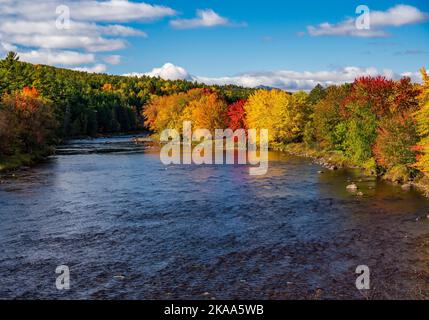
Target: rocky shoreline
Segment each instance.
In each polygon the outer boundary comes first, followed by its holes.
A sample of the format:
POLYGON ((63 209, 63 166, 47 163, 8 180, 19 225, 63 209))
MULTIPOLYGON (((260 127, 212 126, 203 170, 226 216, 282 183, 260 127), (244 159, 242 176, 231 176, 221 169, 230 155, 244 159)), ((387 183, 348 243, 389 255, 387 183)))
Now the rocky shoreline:
MULTIPOLYGON (((316 152, 308 151, 294 147, 291 147, 287 145, 285 146, 275 146, 273 150, 287 153, 291 155, 312 159, 313 163, 319 165, 324 168, 331 171, 335 171, 342 168, 356 169, 360 169, 364 171, 366 175, 371 176, 376 176, 377 174, 374 170, 370 170, 357 166, 352 165, 347 163, 343 161, 337 161, 332 159, 332 156, 329 155, 325 156, 321 156, 316 152)), ((424 196, 429 198, 429 179, 421 178, 416 180, 412 180, 401 183, 392 180, 383 175, 379 175, 378 177, 385 180, 397 185, 403 189, 401 190, 408 191, 414 188, 423 194, 424 196)), ((346 188, 359 194, 358 190, 359 188, 356 184, 352 182, 346 188)), ((319 173, 323 173, 323 171, 319 171, 319 173)))

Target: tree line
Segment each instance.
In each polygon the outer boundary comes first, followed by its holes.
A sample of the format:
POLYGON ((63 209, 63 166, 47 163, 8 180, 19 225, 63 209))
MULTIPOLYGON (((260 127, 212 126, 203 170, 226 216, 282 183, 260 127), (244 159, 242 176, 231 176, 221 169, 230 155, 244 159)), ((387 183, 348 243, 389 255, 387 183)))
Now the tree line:
POLYGON ((235 86, 208 86, 198 83, 180 80, 173 81, 150 77, 130 77, 101 74, 93 74, 43 65, 36 65, 19 61, 17 54, 11 51, 0 63, 0 160, 19 154, 37 154, 49 151, 49 147, 58 141, 69 137, 92 136, 146 130, 142 113, 146 105, 158 96, 172 95, 198 88, 208 88, 219 93, 225 101, 232 102, 247 97, 252 90, 235 86))
POLYGON ((10 52, 5 59, 0 60, 0 160, 17 155, 39 155, 50 151, 50 147, 62 139, 70 137, 148 130, 158 133, 164 129, 176 129, 181 132, 183 121, 192 121, 193 128, 218 129, 260 128, 268 129, 271 146, 294 150, 309 151, 328 156, 332 160, 369 169, 393 180, 404 182, 420 176, 429 176, 429 75, 422 69, 423 84, 416 84, 406 77, 399 80, 391 80, 381 76, 358 78, 352 83, 324 87, 318 84, 310 93, 300 92, 291 93, 276 89, 252 89, 235 86, 212 86, 181 80, 172 81, 149 77, 128 77, 103 74, 94 74, 20 62, 16 53, 10 52))
POLYGON ((357 78, 353 83, 323 87, 318 84, 310 93, 300 92, 291 93, 276 89, 270 90, 262 89, 251 92, 248 97, 231 102, 226 101, 219 93, 209 88, 194 88, 188 91, 157 97, 149 101, 143 112, 147 127, 158 133, 167 128, 177 129, 180 133, 183 121, 192 121, 193 128, 205 128, 210 130, 231 128, 235 130, 239 128, 268 129, 270 146, 327 156, 334 162, 365 168, 395 181, 404 183, 423 175, 429 175, 429 78, 426 71, 422 69, 424 85, 414 84, 408 76, 398 80, 391 80, 381 76, 357 78))

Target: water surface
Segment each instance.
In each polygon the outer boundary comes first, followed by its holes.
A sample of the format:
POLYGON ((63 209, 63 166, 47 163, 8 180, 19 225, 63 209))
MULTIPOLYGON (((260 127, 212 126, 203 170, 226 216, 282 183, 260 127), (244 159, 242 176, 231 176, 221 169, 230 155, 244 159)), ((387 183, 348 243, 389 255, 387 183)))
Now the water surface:
POLYGON ((74 141, 60 149, 57 155, 42 165, 1 178, 0 193, 0 298, 18 298, 153 299, 261 299, 425 298, 429 297, 429 219, 429 201, 414 191, 403 191, 400 187, 363 176, 359 171, 346 170, 318 172, 321 168, 309 160, 271 152, 268 175, 250 177, 246 166, 165 166, 160 162, 158 150, 132 144, 128 137, 104 139, 74 141), (59 292, 55 287, 55 270, 58 265, 68 265, 71 271, 71 290, 59 292), (368 265, 371 270, 371 291, 359 292, 355 286, 357 265, 368 265), (347 192, 346 187, 351 181, 356 182, 364 193, 363 197, 347 192))

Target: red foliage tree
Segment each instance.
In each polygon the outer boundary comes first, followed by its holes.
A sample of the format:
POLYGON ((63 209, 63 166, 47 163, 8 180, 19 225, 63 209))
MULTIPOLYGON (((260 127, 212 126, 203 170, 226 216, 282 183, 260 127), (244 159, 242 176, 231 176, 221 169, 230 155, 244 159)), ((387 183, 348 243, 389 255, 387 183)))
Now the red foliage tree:
POLYGON ((408 77, 404 77, 399 81, 395 81, 395 94, 392 105, 391 112, 394 113, 401 113, 405 112, 407 113, 416 111, 419 107, 419 103, 418 98, 421 93, 421 91, 418 85, 412 83, 411 79, 408 77))
POLYGON ((368 109, 379 118, 386 116, 404 112, 415 111, 418 107, 418 102, 419 90, 417 86, 412 83, 410 77, 403 77, 400 81, 389 80, 382 76, 364 76, 356 79, 352 86, 352 90, 345 100, 341 109, 342 115, 346 117, 350 116, 350 111, 347 106, 353 105, 368 109))
POLYGON ((246 114, 245 109, 244 107, 247 101, 245 100, 240 100, 230 105, 228 109, 228 127, 233 130, 242 129, 246 129, 246 114))
POLYGON ((395 86, 395 81, 386 79, 384 76, 378 76, 374 77, 370 76, 366 76, 357 78, 353 84, 352 89, 348 97, 345 99, 343 107, 341 109, 342 114, 347 118, 349 111, 347 108, 348 105, 353 105, 365 108, 369 108, 377 117, 381 117, 390 110, 391 104, 393 97, 395 86))

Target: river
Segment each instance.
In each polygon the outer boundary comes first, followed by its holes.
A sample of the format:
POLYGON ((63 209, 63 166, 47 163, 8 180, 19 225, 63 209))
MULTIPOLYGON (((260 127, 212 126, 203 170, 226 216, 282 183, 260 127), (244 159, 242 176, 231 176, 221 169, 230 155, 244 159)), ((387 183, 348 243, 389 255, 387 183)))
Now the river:
POLYGON ((429 201, 413 190, 405 191, 397 186, 362 175, 359 170, 324 171, 310 160, 281 153, 271 152, 268 175, 250 177, 247 166, 163 166, 156 149, 134 145, 129 137, 77 140, 59 148, 58 154, 42 164, 0 178, 0 298, 67 299, 369 299, 429 298, 429 201), (56 268, 59 264, 70 267, 70 290, 56 290, 56 268), (356 268, 365 264, 370 270, 370 291, 356 290, 356 268), (352 181, 357 183, 364 195, 358 196, 345 190, 352 181))

